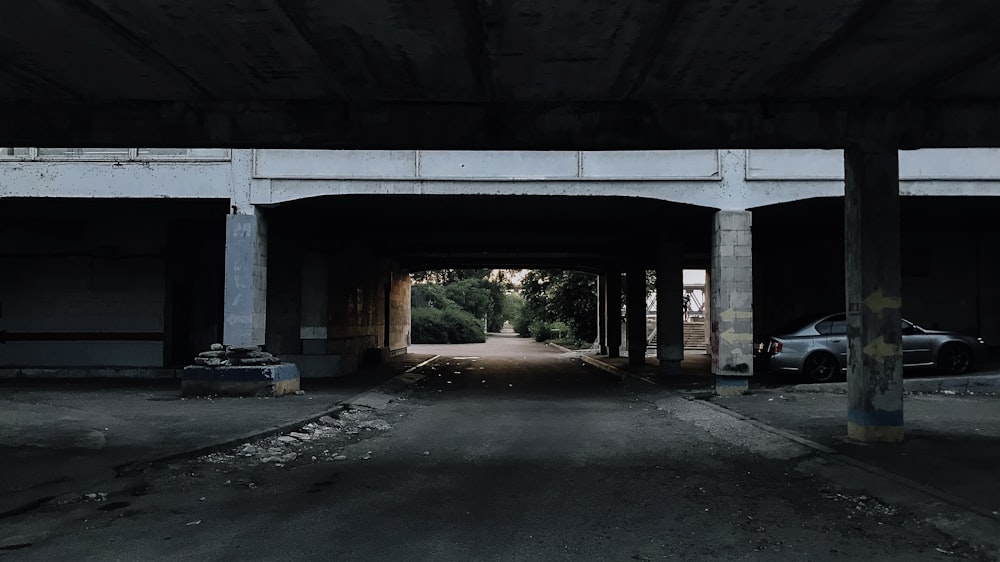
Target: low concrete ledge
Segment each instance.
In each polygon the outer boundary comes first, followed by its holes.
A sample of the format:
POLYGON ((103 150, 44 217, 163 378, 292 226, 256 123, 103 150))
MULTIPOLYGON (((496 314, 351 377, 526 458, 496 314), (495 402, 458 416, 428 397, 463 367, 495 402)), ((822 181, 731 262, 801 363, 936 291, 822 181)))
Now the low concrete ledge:
POLYGON ((291 363, 282 363, 273 365, 253 366, 220 366, 216 367, 198 366, 189 366, 184 368, 181 379, 181 392, 183 396, 202 395, 248 396, 277 396, 294 393, 300 389, 300 375, 297 366, 291 363))
POLYGON ((181 369, 153 367, 5 367, 0 369, 0 379, 129 379, 152 380, 175 379, 181 378, 181 369))
MULTIPOLYGON (((930 393, 948 390, 959 392, 1000 392, 1000 374, 975 374, 956 376, 924 378, 903 378, 904 392, 923 392, 930 393)), ((847 383, 842 381, 837 383, 820 383, 791 385, 791 389, 798 392, 820 392, 847 393, 847 383)))

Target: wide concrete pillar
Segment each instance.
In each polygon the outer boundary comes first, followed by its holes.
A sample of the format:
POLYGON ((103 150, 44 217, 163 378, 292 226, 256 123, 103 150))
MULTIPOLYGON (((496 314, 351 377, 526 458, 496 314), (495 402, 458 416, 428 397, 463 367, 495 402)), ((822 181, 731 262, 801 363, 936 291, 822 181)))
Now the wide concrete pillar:
POLYGON ((634 268, 626 272, 627 334, 628 365, 636 366, 645 364, 645 356, 647 347, 646 330, 646 277, 644 269, 634 268))
POLYGON ((726 210, 715 213, 710 276, 711 291, 711 357, 712 371, 716 376, 716 393, 720 395, 732 395, 743 394, 749 391, 749 378, 752 374, 752 347, 753 333, 752 310, 752 264, 751 213, 747 211, 731 211, 726 210))
POLYGON ((656 271, 657 317, 656 315, 657 347, 656 351, 659 364, 659 375, 680 374, 680 364, 684 357, 683 294, 683 267, 680 244, 669 242, 660 245, 656 271))
POLYGON ((597 282, 598 294, 598 307, 597 338, 598 353, 605 356, 608 352, 607 333, 607 287, 608 277, 607 273, 603 273, 598 276, 597 282))
POLYGON ((229 214, 226 220, 226 266, 223 338, 223 345, 241 347, 260 346, 264 344, 266 311, 267 256, 267 231, 265 218, 255 211, 251 214, 229 214))
POLYGON ((898 156, 897 149, 867 150, 852 148, 845 151, 845 258, 848 359, 848 438, 863 442, 900 442, 903 438, 903 395, 901 313, 900 232, 898 156))
POLYGON ((622 339, 622 332, 621 328, 622 322, 621 314, 622 302, 622 293, 621 272, 612 269, 606 276, 607 280, 606 303, 606 328, 607 354, 609 358, 619 358, 622 339))

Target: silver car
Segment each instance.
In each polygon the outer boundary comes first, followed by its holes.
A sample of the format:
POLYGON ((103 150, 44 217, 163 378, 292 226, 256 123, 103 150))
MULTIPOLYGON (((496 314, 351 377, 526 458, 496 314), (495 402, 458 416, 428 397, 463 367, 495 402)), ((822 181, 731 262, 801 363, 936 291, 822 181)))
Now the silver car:
MULTIPOLYGON (((799 329, 771 337, 768 341, 758 343, 755 347, 755 354, 766 359, 768 370, 775 373, 795 373, 812 382, 830 382, 844 379, 847 367, 847 325, 845 312, 823 317, 809 322, 799 329)), ((903 368, 936 367, 941 374, 956 375, 969 371, 975 363, 986 357, 987 347, 982 339, 954 332, 925 329, 904 319, 902 323, 903 368)))

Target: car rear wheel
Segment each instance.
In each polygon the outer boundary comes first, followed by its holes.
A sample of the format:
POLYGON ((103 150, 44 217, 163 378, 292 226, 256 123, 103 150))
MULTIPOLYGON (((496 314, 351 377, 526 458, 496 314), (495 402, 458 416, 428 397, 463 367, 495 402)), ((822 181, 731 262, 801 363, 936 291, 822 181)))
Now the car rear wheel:
POLYGON ((938 369, 942 374, 949 375, 957 375, 967 372, 971 366, 972 361, 971 350, 966 346, 959 344, 946 344, 939 352, 937 362, 938 369))
POLYGON ((802 368, 802 373, 806 379, 812 382, 832 382, 838 379, 840 375, 840 366, 835 356, 829 353, 823 352, 817 352, 810 355, 806 358, 802 368))

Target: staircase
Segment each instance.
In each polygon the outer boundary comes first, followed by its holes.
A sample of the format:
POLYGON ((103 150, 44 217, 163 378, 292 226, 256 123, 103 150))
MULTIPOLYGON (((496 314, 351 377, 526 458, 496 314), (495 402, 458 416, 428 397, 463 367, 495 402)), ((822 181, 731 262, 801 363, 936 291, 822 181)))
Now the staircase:
MULTIPOLYGON (((684 322, 683 327, 683 341, 684 349, 705 350, 706 348, 705 330, 703 321, 695 322, 684 322)), ((655 349, 657 345, 657 335, 655 329, 648 342, 648 348, 655 349)))
POLYGON ((704 322, 700 321, 697 322, 684 322, 684 349, 695 349, 702 350, 706 349, 706 340, 704 322))

